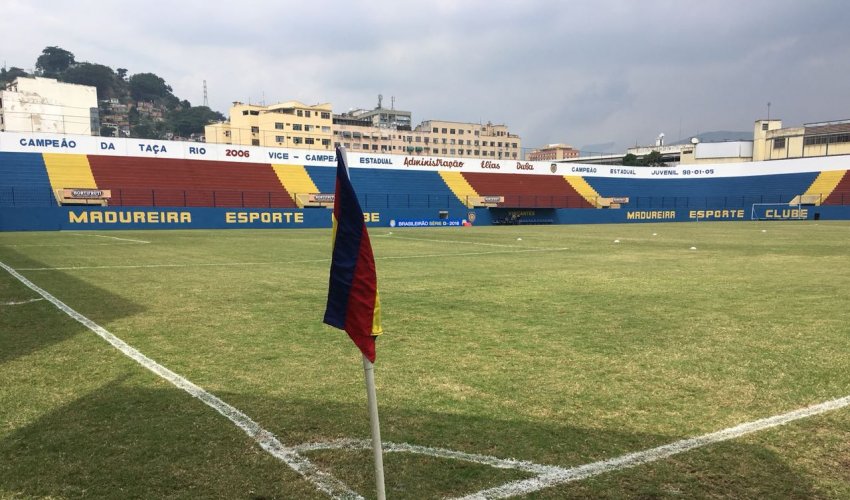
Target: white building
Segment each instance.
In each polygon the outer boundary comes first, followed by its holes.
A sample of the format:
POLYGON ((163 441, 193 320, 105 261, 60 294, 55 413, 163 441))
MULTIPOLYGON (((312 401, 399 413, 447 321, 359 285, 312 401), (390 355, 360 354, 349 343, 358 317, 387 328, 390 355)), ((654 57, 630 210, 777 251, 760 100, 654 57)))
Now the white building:
POLYGON ((98 105, 96 88, 91 86, 63 83, 51 78, 33 77, 20 77, 6 86, 6 90, 0 90, 0 131, 57 133, 66 134, 99 135, 98 105))

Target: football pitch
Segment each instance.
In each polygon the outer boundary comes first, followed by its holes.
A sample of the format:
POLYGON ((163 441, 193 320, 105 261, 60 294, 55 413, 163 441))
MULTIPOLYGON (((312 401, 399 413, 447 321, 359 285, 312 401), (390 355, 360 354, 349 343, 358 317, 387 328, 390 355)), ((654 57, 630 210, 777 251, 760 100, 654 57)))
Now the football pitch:
MULTIPOLYGON (((850 498, 850 222, 762 222, 490 227, 423 229, 371 228, 386 333, 377 340, 376 376, 388 499, 523 497, 537 498, 850 498)), ((322 324, 330 262, 330 230, 319 230, 127 231, 0 233, 0 433, 0 498, 374 498, 375 492, 361 354, 344 333, 322 324)))

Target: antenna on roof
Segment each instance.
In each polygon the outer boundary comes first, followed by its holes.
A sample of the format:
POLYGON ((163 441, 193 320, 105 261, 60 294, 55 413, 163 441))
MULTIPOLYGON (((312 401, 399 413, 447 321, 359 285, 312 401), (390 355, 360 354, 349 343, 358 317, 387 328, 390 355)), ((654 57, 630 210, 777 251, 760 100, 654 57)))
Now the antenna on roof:
POLYGON ((208 107, 209 107, 208 98, 207 88, 207 84, 206 80, 203 80, 203 106, 208 107))
POLYGON ((391 96, 391 109, 394 110, 395 96, 391 96))
POLYGON ((377 108, 379 109, 382 108, 382 101, 383 97, 382 94, 379 94, 378 97, 378 104, 377 108))

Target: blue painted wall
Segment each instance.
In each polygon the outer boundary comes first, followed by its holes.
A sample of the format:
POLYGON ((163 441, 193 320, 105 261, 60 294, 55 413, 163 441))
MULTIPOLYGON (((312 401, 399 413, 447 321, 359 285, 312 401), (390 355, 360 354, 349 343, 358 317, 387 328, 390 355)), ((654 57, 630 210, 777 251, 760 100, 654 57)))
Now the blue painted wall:
MULTIPOLYGON (((302 228, 331 228, 331 211, 326 209, 240 209, 216 208, 40 207, 0 208, 0 231, 56 230, 155 229, 302 228)), ((502 209, 448 209, 446 215, 448 219, 474 220, 474 225, 489 225, 505 223, 530 224, 571 224, 712 221, 750 220, 750 209, 716 209, 707 211, 702 209, 640 210, 560 209, 524 209, 520 210, 502 209), (516 217, 510 218, 512 211, 516 217)), ((364 216, 369 227, 391 227, 394 220, 440 220, 440 209, 388 209, 384 210, 365 211, 364 216)), ((850 206, 822 206, 818 207, 803 207, 805 219, 836 220, 850 220, 850 206)), ((776 220, 782 220, 781 207, 777 207, 776 220)))

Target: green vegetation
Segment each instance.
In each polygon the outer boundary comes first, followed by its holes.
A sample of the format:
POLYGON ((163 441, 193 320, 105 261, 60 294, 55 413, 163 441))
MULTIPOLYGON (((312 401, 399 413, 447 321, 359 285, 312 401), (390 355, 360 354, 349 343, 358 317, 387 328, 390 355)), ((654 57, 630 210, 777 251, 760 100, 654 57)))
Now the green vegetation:
MULTIPOLYGON (((376 374, 384 440, 570 467, 674 442, 850 394, 850 313, 845 300, 850 281, 849 223, 793 222, 480 227, 457 229, 372 229, 386 333, 378 342, 376 374)), ((359 352, 343 332, 322 325, 330 251, 329 230, 183 231, 0 233, 0 260, 140 351, 240 409, 289 446, 345 438, 367 439, 369 430, 359 352), (136 243, 101 236, 150 241, 136 243)), ((137 365, 44 300, 0 309, 0 498, 35 497, 323 498, 312 485, 266 453, 219 414, 137 365)), ((850 498, 850 409, 846 408, 656 462, 538 491, 532 498, 850 498)), ((529 476, 525 473, 421 455, 386 453, 388 498, 434 498, 459 496, 529 476)), ((371 457, 366 451, 330 450, 304 453, 315 464, 368 497, 373 495, 371 457)), ((0 304, 39 297, 0 270, 0 304)))
POLYGON ((212 110, 206 106, 191 106, 191 102, 177 98, 163 78, 153 73, 139 73, 129 76, 126 68, 113 69, 101 64, 76 61, 74 53, 55 46, 47 46, 36 60, 36 75, 29 75, 18 67, 0 69, 0 87, 20 76, 41 76, 55 78, 60 81, 97 87, 101 119, 106 123, 112 121, 118 122, 104 125, 100 131, 101 135, 108 136, 127 134, 132 137, 160 139, 174 137, 186 137, 203 134, 205 125, 226 118, 220 113, 212 110))
POLYGON ((663 162, 661 153, 658 151, 652 151, 641 158, 631 153, 626 154, 623 158, 623 166, 664 166, 667 164, 663 162))

